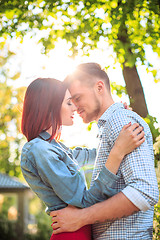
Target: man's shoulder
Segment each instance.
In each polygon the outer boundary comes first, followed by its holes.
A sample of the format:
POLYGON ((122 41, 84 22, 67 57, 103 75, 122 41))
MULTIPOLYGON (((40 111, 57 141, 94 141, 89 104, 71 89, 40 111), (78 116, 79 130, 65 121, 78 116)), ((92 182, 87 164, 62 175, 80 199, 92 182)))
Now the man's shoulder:
POLYGON ((139 116, 136 112, 129 110, 121 108, 118 108, 108 117, 105 123, 104 128, 105 129, 114 135, 114 133, 119 133, 123 127, 125 125, 131 122, 132 124, 137 123, 144 128, 145 132, 148 133, 150 132, 149 126, 148 125, 141 116, 139 116))
POLYGON ((105 127, 109 127, 109 128, 117 126, 125 125, 125 124, 129 123, 130 119, 133 118, 133 113, 131 111, 127 111, 126 109, 119 108, 115 110, 107 119, 105 123, 105 127))
POLYGON ((120 124, 124 125, 130 122, 134 123, 137 122, 143 125, 143 124, 147 124, 146 123, 142 118, 142 117, 137 114, 136 112, 129 110, 121 108, 117 108, 119 109, 116 109, 108 119, 107 118, 106 125, 108 124, 113 125, 118 122, 120 124))

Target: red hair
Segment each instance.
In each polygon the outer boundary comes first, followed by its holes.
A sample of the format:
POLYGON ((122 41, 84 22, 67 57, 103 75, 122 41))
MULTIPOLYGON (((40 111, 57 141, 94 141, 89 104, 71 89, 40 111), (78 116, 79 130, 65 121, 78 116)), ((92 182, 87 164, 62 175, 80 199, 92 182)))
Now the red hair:
POLYGON ((27 140, 29 141, 37 137, 41 132, 46 130, 52 127, 52 134, 50 140, 54 138, 58 139, 59 135, 57 133, 61 125, 61 120, 60 113, 61 107, 67 88, 66 84, 62 83, 62 82, 52 78, 38 78, 31 83, 28 87, 26 91, 23 106, 21 126, 22 133, 26 136, 27 140))

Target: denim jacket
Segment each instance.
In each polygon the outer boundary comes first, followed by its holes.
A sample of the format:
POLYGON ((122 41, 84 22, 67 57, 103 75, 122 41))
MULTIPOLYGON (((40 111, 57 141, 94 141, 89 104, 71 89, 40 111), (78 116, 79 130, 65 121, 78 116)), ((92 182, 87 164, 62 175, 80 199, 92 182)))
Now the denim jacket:
POLYGON ((21 159, 21 169, 24 177, 27 182, 31 188, 44 203, 47 207, 46 211, 49 215, 50 211, 51 211, 63 208, 69 204, 78 207, 82 208, 87 207, 101 201, 105 200, 110 197, 117 193, 116 186, 119 177, 110 172, 104 165, 102 170, 99 174, 92 187, 88 191, 87 189, 84 177, 76 160, 80 160, 81 163, 88 159, 81 159, 85 157, 85 158, 92 159, 96 155, 96 151, 94 149, 92 150, 78 148, 73 151, 69 150, 62 144, 55 141, 54 138, 50 143, 47 139, 51 136, 46 132, 42 132, 39 137, 36 138, 25 144, 22 150, 21 159))

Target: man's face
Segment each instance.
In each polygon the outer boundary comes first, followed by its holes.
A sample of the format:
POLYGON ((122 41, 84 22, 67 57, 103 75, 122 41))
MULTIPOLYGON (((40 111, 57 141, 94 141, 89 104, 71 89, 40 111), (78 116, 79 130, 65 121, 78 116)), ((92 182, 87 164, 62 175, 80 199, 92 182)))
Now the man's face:
POLYGON ((95 120, 98 120, 100 111, 100 102, 96 93, 95 88, 86 84, 79 82, 81 81, 75 80, 77 81, 72 82, 70 87, 69 90, 71 94, 73 102, 77 108, 77 111, 80 116, 83 120, 84 123, 88 123, 95 120))

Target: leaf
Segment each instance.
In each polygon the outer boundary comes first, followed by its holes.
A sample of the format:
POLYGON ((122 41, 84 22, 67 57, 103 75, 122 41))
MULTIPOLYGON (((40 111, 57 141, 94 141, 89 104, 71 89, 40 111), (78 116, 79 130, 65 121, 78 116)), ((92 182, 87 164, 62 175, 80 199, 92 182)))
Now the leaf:
POLYGON ((21 73, 19 72, 18 72, 11 78, 14 80, 18 79, 20 77, 21 73))

